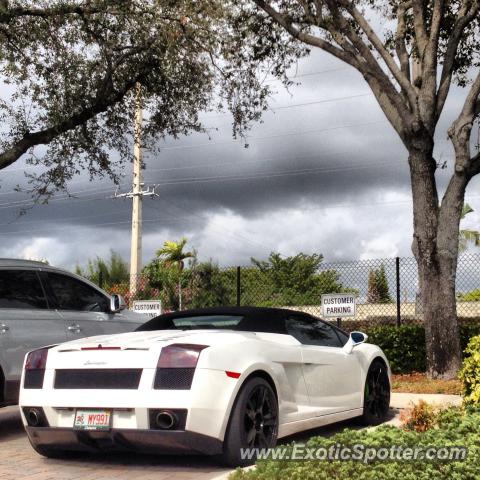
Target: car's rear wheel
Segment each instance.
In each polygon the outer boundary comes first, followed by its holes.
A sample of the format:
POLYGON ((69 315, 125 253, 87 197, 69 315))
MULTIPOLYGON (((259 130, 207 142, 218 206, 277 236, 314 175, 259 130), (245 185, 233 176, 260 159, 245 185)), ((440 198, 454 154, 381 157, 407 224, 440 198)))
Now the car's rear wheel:
POLYGON ((221 458, 222 463, 231 467, 248 465, 255 461, 255 454, 250 458, 242 458, 242 449, 265 449, 272 448, 276 445, 278 430, 278 402, 274 391, 269 383, 260 377, 251 377, 242 387, 235 401, 225 437, 223 454, 221 458))
POLYGON ((383 362, 375 360, 370 366, 367 374, 364 393, 364 404, 362 422, 368 425, 377 425, 385 421, 388 415, 390 400, 390 383, 387 368, 383 362))

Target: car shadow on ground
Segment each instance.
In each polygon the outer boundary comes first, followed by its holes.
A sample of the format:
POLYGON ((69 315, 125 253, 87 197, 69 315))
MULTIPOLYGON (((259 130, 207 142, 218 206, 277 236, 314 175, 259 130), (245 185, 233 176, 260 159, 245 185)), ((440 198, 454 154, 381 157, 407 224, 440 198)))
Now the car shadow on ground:
MULTIPOLYGON (((306 443, 311 438, 317 436, 329 437, 346 429, 360 430, 367 427, 361 422, 359 417, 350 419, 332 424, 302 432, 282 438, 279 442, 281 444, 285 444, 293 442, 300 443, 306 443)), ((382 424, 387 424, 396 425, 399 413, 397 409, 390 408, 386 421, 382 424)))
MULTIPOLYGON (((45 460, 49 462, 67 463, 78 467, 87 462, 90 468, 93 462, 99 466, 124 466, 129 465, 137 467, 153 466, 173 469, 197 471, 199 469, 206 471, 213 471, 218 470, 219 474, 226 469, 218 464, 213 457, 205 456, 183 455, 164 455, 158 456, 134 453, 107 453, 74 455, 66 460, 45 460)), ((17 407, 0 408, 0 443, 6 442, 25 437, 25 447, 30 449, 17 407)), ((366 428, 355 418, 326 426, 302 432, 297 434, 282 438, 279 444, 284 444, 292 442, 305 443, 313 436, 331 436, 347 428, 352 429, 366 428)), ((386 423, 391 423, 399 415, 397 410, 391 409, 386 423)), ((37 454, 32 450, 33 456, 37 454)))

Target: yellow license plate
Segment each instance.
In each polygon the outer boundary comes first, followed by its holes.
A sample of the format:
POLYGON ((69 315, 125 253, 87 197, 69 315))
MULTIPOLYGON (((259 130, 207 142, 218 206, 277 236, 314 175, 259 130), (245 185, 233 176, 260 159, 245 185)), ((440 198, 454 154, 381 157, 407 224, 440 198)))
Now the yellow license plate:
POLYGON ((112 412, 111 410, 95 409, 77 409, 75 413, 74 426, 73 426, 75 430, 108 430, 111 428, 112 412))

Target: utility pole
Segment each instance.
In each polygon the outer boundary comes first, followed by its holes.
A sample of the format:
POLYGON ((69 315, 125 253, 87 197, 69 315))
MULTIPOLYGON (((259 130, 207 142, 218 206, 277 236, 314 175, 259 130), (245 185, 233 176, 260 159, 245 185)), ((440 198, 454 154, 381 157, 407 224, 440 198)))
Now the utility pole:
POLYGON ((135 90, 136 97, 135 102, 134 144, 133 180, 131 192, 120 194, 116 192, 113 198, 128 198, 132 199, 131 249, 130 270, 130 296, 135 295, 138 289, 138 282, 142 267, 142 205, 144 196, 154 197, 159 195, 155 193, 155 187, 144 190, 144 185, 142 175, 142 127, 143 117, 141 97, 141 86, 137 83, 135 90))
POLYGON ((141 101, 141 89, 140 84, 136 83, 136 90, 135 121, 134 130, 134 149, 133 182, 132 189, 133 195, 132 216, 131 239, 130 283, 130 292, 132 296, 137 292, 138 276, 141 272, 142 242, 142 203, 143 199, 141 192, 143 183, 142 176, 142 151, 141 147, 142 137, 142 127, 143 115, 141 101))

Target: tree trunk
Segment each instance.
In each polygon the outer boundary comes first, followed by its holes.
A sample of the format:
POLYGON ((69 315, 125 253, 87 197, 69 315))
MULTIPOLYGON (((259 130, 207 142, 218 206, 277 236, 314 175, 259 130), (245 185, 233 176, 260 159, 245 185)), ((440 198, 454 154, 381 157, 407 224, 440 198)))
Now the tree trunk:
POLYGON ((432 378, 455 378, 461 365, 461 354, 457 316, 456 312, 455 283, 456 260, 438 255, 436 261, 431 265, 419 267, 419 275, 422 288, 421 294, 423 305, 427 359, 427 375, 432 378))
POLYGON ((182 308, 182 288, 181 279, 180 279, 178 284, 179 292, 179 309, 181 312, 182 308))
POLYGON ((419 284, 423 308, 427 356, 427 375, 432 378, 454 378, 461 365, 461 351, 459 337, 458 321, 456 311, 455 283, 458 253, 458 231, 465 187, 460 181, 447 191, 440 208, 435 179, 436 162, 433 157, 433 142, 421 140, 410 151, 409 160, 414 210, 414 239, 412 248, 418 264, 419 284))

